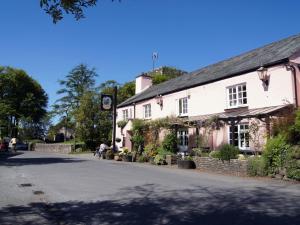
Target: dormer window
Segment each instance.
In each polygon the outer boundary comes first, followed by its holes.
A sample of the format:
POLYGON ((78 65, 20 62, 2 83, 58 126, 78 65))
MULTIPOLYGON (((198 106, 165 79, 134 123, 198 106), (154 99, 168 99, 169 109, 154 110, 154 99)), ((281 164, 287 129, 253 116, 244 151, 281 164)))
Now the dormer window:
POLYGON ((246 84, 241 84, 233 86, 227 88, 227 92, 228 106, 229 108, 233 108, 247 105, 247 91, 246 84))

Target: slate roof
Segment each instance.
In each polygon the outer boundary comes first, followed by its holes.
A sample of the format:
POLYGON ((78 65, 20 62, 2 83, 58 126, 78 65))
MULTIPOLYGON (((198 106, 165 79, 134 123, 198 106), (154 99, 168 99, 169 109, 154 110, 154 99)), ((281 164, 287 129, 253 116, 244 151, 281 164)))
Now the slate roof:
POLYGON ((256 70, 261 66, 265 66, 265 67, 288 61, 288 58, 298 51, 300 50, 300 34, 298 34, 272 43, 237 56, 228 59, 208 66, 190 73, 178 77, 157 85, 152 86, 144 91, 126 100, 117 106, 122 107, 145 100, 150 99, 158 95, 164 95, 189 88, 199 86, 204 84, 239 75, 248 72, 256 70))

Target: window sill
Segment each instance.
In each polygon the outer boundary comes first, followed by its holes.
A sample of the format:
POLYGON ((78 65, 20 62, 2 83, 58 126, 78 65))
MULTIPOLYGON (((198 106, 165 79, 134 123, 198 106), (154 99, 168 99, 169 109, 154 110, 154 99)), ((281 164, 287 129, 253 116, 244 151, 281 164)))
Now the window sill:
POLYGON ((181 114, 179 115, 177 116, 179 117, 188 117, 188 114, 181 114))

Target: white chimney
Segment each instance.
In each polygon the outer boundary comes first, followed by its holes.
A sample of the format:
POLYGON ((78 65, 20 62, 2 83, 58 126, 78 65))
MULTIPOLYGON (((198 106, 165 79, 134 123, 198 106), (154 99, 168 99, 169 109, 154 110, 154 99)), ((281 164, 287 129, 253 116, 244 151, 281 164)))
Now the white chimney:
POLYGON ((136 77, 136 85, 135 94, 141 93, 143 91, 152 86, 152 80, 151 76, 148 75, 144 73, 136 77))

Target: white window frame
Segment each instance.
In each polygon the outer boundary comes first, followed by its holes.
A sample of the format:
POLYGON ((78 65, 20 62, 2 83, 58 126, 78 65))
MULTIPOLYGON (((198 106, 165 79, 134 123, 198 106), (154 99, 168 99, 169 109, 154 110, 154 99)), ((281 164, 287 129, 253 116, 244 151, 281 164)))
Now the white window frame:
MULTIPOLYGON (((234 125, 237 126, 238 130, 237 128, 238 141, 238 145, 237 147, 241 150, 250 150, 250 145, 249 128, 249 124, 247 123, 240 123, 242 124, 238 124, 234 125), (245 146, 246 141, 247 143, 246 135, 248 135, 248 146, 245 146), (247 125, 248 127, 248 129, 244 129, 246 128, 247 125), (244 143, 243 145, 241 144, 244 143)), ((230 130, 231 126, 229 126, 228 129, 228 144, 231 144, 230 141, 231 140, 230 135, 230 130)))
POLYGON ((179 99, 178 100, 178 115, 181 116, 187 116, 188 114, 188 97, 184 97, 179 99))
POLYGON ((241 83, 243 84, 239 84, 227 87, 226 89, 227 103, 227 107, 230 108, 234 108, 246 106, 248 105, 248 100, 247 87, 246 83, 241 83), (245 91, 244 89, 245 86, 245 91))
POLYGON ((189 138, 189 133, 187 129, 181 129, 183 130, 178 130, 177 133, 178 144, 177 144, 179 151, 186 151, 188 150, 189 138))
POLYGON ((147 105, 143 105, 143 111, 144 113, 143 114, 145 119, 147 119, 151 118, 152 114, 151 113, 151 104, 145 104, 147 105))
POLYGON ((129 119, 128 109, 124 109, 126 110, 122 110, 123 116, 123 120, 125 120, 125 121, 129 119))

